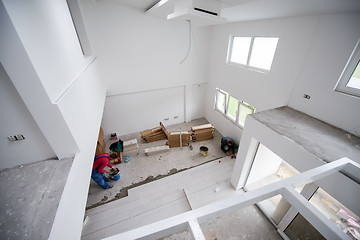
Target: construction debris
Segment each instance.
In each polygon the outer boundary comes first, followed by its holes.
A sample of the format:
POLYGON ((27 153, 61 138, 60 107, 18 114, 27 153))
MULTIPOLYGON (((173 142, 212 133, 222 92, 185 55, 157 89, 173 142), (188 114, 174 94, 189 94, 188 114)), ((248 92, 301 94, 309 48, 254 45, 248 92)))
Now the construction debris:
POLYGON ((168 135, 168 139, 167 146, 168 144, 170 148, 175 147, 177 147, 188 146, 191 139, 191 132, 189 131, 177 131, 175 132, 170 132, 168 135))
POLYGON ((148 143, 151 142, 157 141, 159 140, 166 139, 166 135, 161 126, 162 125, 160 122, 160 126, 152 129, 145 130, 141 132, 141 136, 144 141, 148 143))
POLYGON ((214 138, 214 127, 213 125, 209 123, 210 124, 205 124, 197 126, 195 126, 191 128, 192 132, 191 136, 193 142, 197 142, 202 141, 209 140, 214 138))
POLYGON ((123 148, 124 146, 123 154, 126 155, 134 155, 132 156, 139 154, 139 146, 137 140, 138 139, 131 139, 133 140, 125 141, 123 143, 123 148))
POLYGON ((153 154, 161 152, 168 151, 170 149, 169 146, 159 146, 157 147, 147 148, 144 150, 146 155, 149 156, 151 154, 153 154))

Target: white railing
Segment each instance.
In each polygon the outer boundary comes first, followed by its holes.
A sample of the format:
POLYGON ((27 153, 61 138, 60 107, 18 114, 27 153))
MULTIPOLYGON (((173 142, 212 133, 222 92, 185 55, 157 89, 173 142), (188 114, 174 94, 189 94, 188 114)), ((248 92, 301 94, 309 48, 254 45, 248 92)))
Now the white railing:
POLYGON ((131 230, 106 238, 106 240, 125 239, 156 239, 170 235, 177 232, 190 229, 195 240, 206 240, 199 224, 227 214, 280 194, 310 223, 327 239, 350 239, 343 231, 338 228, 307 200, 293 189, 296 187, 310 183, 318 180, 340 171, 344 171, 346 167, 350 167, 351 171, 360 177, 360 165, 347 158, 343 158, 338 160, 304 172, 291 177, 265 186, 251 191, 192 210, 166 219, 131 230))

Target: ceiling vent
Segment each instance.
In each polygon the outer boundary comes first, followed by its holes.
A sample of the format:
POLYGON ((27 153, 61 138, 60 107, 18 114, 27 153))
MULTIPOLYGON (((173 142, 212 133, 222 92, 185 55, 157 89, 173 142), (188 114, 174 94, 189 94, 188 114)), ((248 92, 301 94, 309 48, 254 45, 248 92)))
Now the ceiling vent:
POLYGON ((195 25, 203 25, 201 26, 209 25, 222 24, 228 21, 220 16, 222 4, 218 1, 212 0, 161 0, 156 4, 148 10, 146 12, 151 15, 164 18, 168 20, 182 20, 191 21, 195 25))

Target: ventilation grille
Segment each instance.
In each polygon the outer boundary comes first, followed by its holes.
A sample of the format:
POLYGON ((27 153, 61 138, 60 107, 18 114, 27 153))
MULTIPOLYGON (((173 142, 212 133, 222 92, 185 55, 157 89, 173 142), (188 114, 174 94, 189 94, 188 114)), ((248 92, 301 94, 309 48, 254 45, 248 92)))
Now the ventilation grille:
POLYGON ((218 16, 218 13, 213 12, 203 9, 198 8, 194 8, 194 10, 208 14, 216 16, 218 16))

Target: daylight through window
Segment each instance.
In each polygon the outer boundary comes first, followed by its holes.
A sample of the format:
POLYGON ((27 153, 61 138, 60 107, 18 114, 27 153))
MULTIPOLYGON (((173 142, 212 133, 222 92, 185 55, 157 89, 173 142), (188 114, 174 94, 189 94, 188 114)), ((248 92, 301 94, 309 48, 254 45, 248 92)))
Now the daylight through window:
POLYGON ((247 103, 243 101, 241 101, 234 97, 230 95, 226 92, 218 88, 216 88, 215 101, 215 109, 235 124, 241 127, 244 127, 245 121, 247 115, 255 112, 255 107, 254 107, 247 103))
POLYGON ((335 90, 341 92, 360 97, 360 64, 359 66, 360 58, 360 39, 359 39, 341 75, 335 87, 335 90))
POLYGON ((270 70, 272 64, 276 49, 279 38, 275 37, 239 37, 231 36, 230 41, 227 63, 234 64, 242 65, 250 68, 264 70, 270 70))

